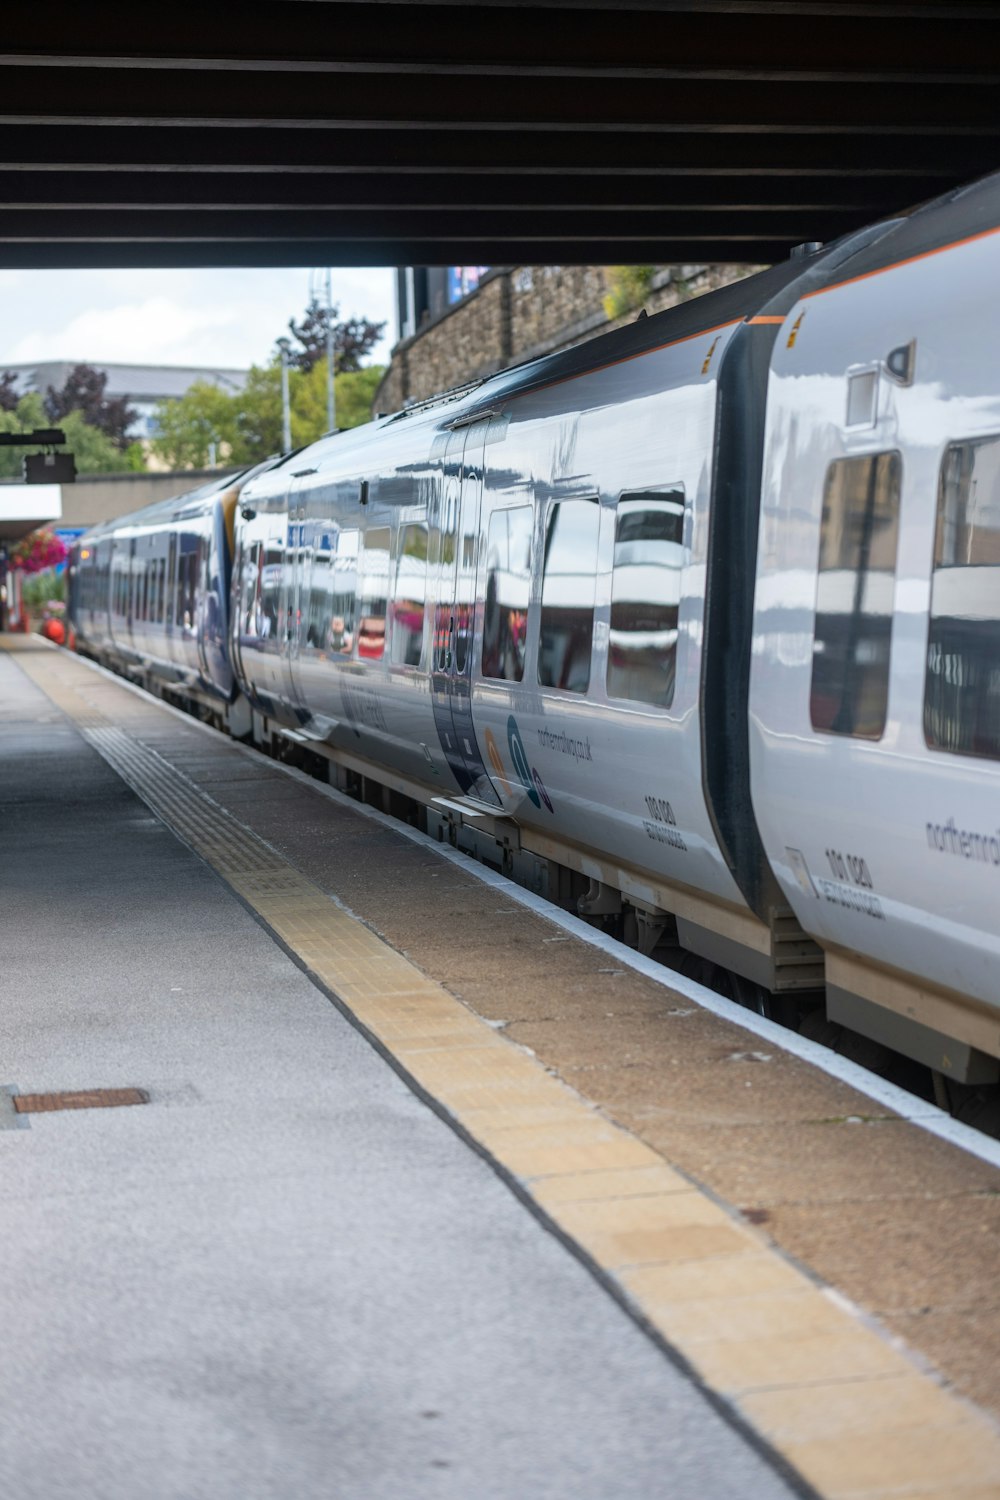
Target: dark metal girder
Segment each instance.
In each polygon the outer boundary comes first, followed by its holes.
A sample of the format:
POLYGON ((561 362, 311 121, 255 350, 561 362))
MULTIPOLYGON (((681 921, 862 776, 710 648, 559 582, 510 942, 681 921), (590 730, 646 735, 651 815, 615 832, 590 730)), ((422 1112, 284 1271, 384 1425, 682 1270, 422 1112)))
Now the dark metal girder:
POLYGON ((0 265, 347 264, 552 261, 772 261, 801 239, 825 239, 1000 167, 1000 2, 967 0, 627 0, 487 0, 487 23, 469 26, 452 0, 260 0, 251 8, 204 0, 196 15, 108 0, 97 8, 52 0, 5 15, 0 59, 0 265))
POLYGON ((49 0, 44 9, 12 8, 4 20, 1 56, 31 64, 60 57, 86 67, 114 65, 184 69, 208 67, 370 72, 399 68, 421 72, 529 70, 582 75, 640 72, 681 73, 709 78, 728 72, 774 78, 785 76, 894 78, 949 73, 971 77, 997 64, 996 5, 955 7, 948 17, 919 6, 907 6, 905 49, 900 44, 900 7, 869 7, 862 46, 842 9, 807 7, 784 11, 780 26, 763 25, 760 6, 728 6, 723 25, 713 6, 573 6, 573 26, 566 26, 566 8, 536 4, 528 26, 518 5, 493 5, 488 26, 456 26, 453 8, 439 4, 371 3, 348 0, 263 0, 242 9, 235 25, 231 4, 202 3, 195 26, 183 9, 137 6, 124 0, 105 0, 100 7, 82 7, 67 0, 49 0))
MULTIPOLYGON (((141 242, 108 242, 91 237, 82 239, 28 240, 18 243, 0 241, 0 269, 163 268, 167 267, 382 266, 389 264, 445 265, 454 262, 458 250, 472 258, 467 243, 458 245, 451 239, 409 241, 405 240, 344 241, 328 238, 259 241, 158 239, 141 242)), ((659 264, 772 264, 785 258, 791 247, 787 240, 720 240, 706 237, 681 244, 654 239, 624 244, 616 238, 595 238, 571 242, 540 239, 480 240, 473 247, 484 264, 597 265, 629 261, 659 264)))
MULTIPOLYGON (((50 238, 129 240, 172 238, 225 240, 334 239, 344 243, 383 240, 388 253, 394 241, 448 240, 457 247, 484 242, 503 244, 508 238, 571 242, 596 238, 594 216, 589 210, 533 209, 528 226, 504 210, 421 210, 386 208, 374 210, 311 209, 274 212, 265 209, 176 211, 65 209, 61 210, 9 209, 0 216, 0 243, 50 238)), ((604 219, 605 236, 625 246, 669 241, 680 245, 687 239, 747 242, 757 239, 796 241, 833 238, 865 222, 866 215, 857 211, 813 210, 736 211, 729 209, 653 209, 613 216, 614 231, 604 219)))
POLYGON ((480 130, 326 130, 256 127, 208 130, 187 126, 64 124, 7 125, 0 133, 0 169, 25 171, 92 169, 107 171, 238 171, 285 174, 300 171, 409 173, 432 176, 443 172, 469 170, 483 176, 506 172, 528 175, 610 172, 620 176, 654 173, 677 176, 735 173, 754 176, 791 175, 863 178, 870 175, 937 177, 940 185, 981 176, 1000 164, 1000 119, 994 136, 950 138, 933 133, 917 138, 857 131, 832 137, 806 135, 675 132, 666 135, 609 130, 586 133, 558 130, 527 134, 480 130))
POLYGON ((568 129, 591 131, 607 127, 666 132, 727 130, 853 133, 867 129, 899 134, 996 135, 996 82, 941 84, 921 89, 895 82, 871 87, 737 81, 717 86, 680 79, 666 87, 657 80, 604 79, 597 88, 582 89, 577 79, 511 80, 489 76, 453 78, 446 89, 416 75, 393 76, 391 83, 350 75, 329 86, 288 73, 268 73, 265 87, 257 73, 192 71, 181 78, 167 70, 0 66, 0 121, 10 124, 106 121, 199 123, 204 126, 310 124, 314 129, 446 126, 457 131, 485 125, 523 130, 568 129))
POLYGON ((643 174, 622 178, 620 174, 486 175, 474 172, 427 174, 168 172, 156 173, 83 171, 14 172, 0 167, 0 199, 7 213, 29 208, 58 213, 74 210, 135 210, 137 206, 159 211, 226 210, 378 211, 390 215, 415 208, 449 213, 459 209, 515 213, 527 209, 576 209, 607 213, 664 210, 786 211, 880 213, 887 203, 914 203, 933 195, 941 186, 938 178, 764 176, 733 175, 704 177, 643 174))

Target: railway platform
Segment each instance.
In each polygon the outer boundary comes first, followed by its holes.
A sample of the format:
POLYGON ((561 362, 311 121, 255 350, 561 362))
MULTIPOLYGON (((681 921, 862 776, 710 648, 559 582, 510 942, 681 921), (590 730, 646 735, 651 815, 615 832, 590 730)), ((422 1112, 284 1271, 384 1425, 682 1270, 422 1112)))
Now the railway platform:
POLYGON ((1000 1496, 1000 1294, 996 1291, 1000 1150, 861 1070, 730 1006, 385 814, 230 741, 78 658, 33 639, 7 639, 0 650, 2 859, 0 1178, 7 1234, 0 1290, 0 1480, 23 1500, 78 1494, 109 1500, 344 1500, 572 1497, 576 1500, 802 1496, 976 1500, 1000 1496))

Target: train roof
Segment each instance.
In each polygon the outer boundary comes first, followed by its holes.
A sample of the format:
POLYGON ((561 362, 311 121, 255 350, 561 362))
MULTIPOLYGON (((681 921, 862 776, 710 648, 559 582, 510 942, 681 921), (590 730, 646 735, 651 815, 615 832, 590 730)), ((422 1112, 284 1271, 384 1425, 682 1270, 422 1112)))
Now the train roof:
POLYGON ((805 293, 892 266, 1000 228, 1000 174, 995 174, 950 192, 898 216, 876 222, 813 251, 807 247, 787 261, 723 287, 564 350, 527 362, 397 413, 390 422, 449 403, 464 417, 503 401, 750 318, 764 310, 786 311, 805 293))
POLYGON ((995 173, 919 205, 904 216, 890 222, 886 232, 859 249, 842 267, 843 274, 829 278, 828 285, 835 286, 937 253, 952 246, 1000 231, 1000 173, 995 173))
POLYGON ((793 305, 803 281, 825 281, 862 246, 887 234, 898 221, 892 220, 870 226, 814 250, 805 246, 801 254, 729 285, 681 303, 574 346, 500 372, 470 387, 465 386, 387 419, 396 422, 409 413, 429 410, 451 400, 464 421, 473 418, 478 408, 493 408, 499 403, 539 390, 749 319, 766 307, 793 305))

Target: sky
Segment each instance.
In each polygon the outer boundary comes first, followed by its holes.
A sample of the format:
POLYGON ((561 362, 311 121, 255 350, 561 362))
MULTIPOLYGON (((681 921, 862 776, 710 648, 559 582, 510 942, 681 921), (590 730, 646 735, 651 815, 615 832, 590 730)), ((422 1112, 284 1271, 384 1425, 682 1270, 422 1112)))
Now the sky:
MULTIPOLYGON (((245 367, 266 362, 292 316, 299 320, 309 300, 311 284, 325 298, 325 270, 263 268, 259 269, 55 270, 0 271, 0 371, 10 364, 56 359, 76 362, 245 367)), ((355 315, 386 322, 385 337, 369 358, 385 364, 396 335, 392 269, 334 269, 331 292, 342 318, 355 315)))

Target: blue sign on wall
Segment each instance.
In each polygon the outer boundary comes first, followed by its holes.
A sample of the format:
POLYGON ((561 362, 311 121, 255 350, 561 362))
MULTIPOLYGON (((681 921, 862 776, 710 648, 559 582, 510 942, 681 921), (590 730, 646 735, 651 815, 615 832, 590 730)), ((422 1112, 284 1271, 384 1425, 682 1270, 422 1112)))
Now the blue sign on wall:
POLYGON ((454 303, 478 287, 481 277, 491 268, 487 266, 454 266, 448 268, 448 298, 449 304, 454 303))

